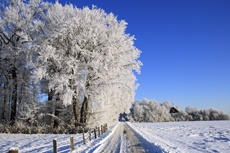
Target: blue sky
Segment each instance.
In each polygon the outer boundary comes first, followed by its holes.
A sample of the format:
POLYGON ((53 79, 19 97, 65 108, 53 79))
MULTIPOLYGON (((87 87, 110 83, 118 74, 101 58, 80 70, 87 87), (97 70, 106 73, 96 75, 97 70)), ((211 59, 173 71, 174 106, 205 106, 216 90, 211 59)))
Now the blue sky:
POLYGON ((143 63, 141 70, 141 75, 136 75, 140 85, 136 91, 135 99, 140 100, 143 98, 154 99, 160 102, 167 100, 179 106, 182 110, 187 106, 196 107, 202 109, 215 108, 230 114, 230 0, 138 0, 59 0, 61 4, 71 3, 80 8, 87 6, 91 7, 93 3, 99 8, 103 9, 108 13, 112 12, 117 16, 119 20, 125 20, 128 24, 126 32, 136 36, 135 46, 142 51, 140 59, 143 63))

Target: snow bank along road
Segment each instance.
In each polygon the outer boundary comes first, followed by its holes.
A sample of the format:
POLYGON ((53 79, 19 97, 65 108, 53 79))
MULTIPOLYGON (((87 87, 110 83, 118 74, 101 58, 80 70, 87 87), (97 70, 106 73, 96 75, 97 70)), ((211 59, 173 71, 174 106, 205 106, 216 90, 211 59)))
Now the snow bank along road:
POLYGON ((198 122, 175 122, 153 123, 138 123, 120 122, 115 126, 110 128, 106 133, 102 134, 100 138, 88 140, 88 134, 85 134, 86 138, 86 145, 83 144, 82 139, 82 134, 77 134, 73 135, 63 134, 56 135, 52 134, 38 134, 34 135, 12 134, 0 134, 0 152, 3 153, 7 152, 12 147, 18 147, 21 153, 33 153, 37 152, 42 153, 53 153, 53 148, 52 143, 53 139, 57 140, 59 153, 66 153, 70 152, 70 136, 74 137, 75 152, 80 152, 97 153, 102 152, 106 153, 115 152, 121 153, 126 152, 138 153, 145 152, 149 152, 153 153, 158 152, 185 153, 212 152, 230 153, 230 121, 200 121, 198 122))

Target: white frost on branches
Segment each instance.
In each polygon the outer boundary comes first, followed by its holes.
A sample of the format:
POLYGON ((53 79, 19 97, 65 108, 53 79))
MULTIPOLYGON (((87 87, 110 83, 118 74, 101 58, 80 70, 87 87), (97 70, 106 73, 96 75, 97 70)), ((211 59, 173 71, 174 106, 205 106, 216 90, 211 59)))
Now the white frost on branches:
POLYGON ((44 18, 44 23, 40 24, 43 34, 40 48, 37 52, 37 59, 34 65, 37 79, 46 78, 49 82, 49 89, 53 89, 57 93, 61 94, 61 99, 64 105, 68 105, 72 103, 72 96, 80 100, 84 97, 78 96, 83 94, 89 101, 89 112, 88 124, 91 126, 103 124, 106 122, 113 125, 118 119, 119 113, 128 112, 132 102, 134 101, 134 92, 136 88, 136 78, 132 71, 140 72, 141 62, 137 60, 141 52, 134 45, 134 37, 125 33, 127 24, 124 20, 119 21, 112 13, 108 14, 94 6, 91 9, 87 7, 80 9, 70 5, 63 6, 57 2, 50 6, 44 18))

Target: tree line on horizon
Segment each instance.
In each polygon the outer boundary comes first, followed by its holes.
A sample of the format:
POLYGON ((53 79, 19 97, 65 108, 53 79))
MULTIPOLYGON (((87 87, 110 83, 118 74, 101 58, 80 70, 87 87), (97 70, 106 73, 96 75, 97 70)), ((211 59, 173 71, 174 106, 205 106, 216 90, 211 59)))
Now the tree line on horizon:
POLYGON ((197 108, 194 108, 189 106, 185 108, 185 112, 184 110, 180 110, 178 106, 172 104, 168 101, 161 103, 154 100, 149 100, 145 98, 141 101, 137 100, 133 103, 131 107, 130 114, 127 115, 128 120, 131 122, 163 122, 184 121, 200 121, 221 120, 230 120, 230 116, 229 115, 225 113, 212 108, 211 109, 207 109, 201 110, 197 108), (173 107, 180 111, 175 113, 170 113, 170 109, 173 107))

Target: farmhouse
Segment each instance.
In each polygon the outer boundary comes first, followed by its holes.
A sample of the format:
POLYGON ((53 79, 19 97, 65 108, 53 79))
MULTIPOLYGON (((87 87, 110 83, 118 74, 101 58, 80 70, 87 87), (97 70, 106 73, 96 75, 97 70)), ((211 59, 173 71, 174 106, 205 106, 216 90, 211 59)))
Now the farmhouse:
POLYGON ((175 107, 171 107, 170 109, 170 113, 178 113, 179 112, 175 107))

